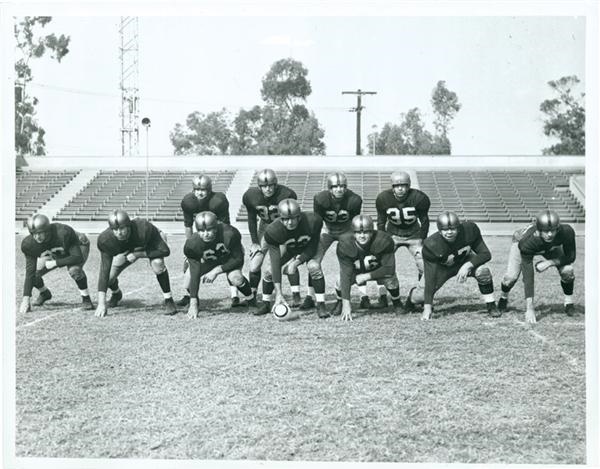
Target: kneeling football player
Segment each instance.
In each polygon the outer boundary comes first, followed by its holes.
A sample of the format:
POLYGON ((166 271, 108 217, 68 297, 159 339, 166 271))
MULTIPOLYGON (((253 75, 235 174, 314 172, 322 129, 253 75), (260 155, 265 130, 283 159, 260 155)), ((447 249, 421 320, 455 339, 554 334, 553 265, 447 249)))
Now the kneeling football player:
POLYGON ((268 248, 270 263, 270 269, 265 269, 263 280, 263 305, 253 314, 258 315, 267 314, 272 308, 272 293, 275 289, 275 300, 273 306, 285 302, 281 287, 281 275, 282 269, 287 275, 298 275, 298 266, 307 262, 307 267, 316 296, 316 309, 319 318, 326 318, 330 316, 325 307, 325 282, 320 264, 313 259, 317 252, 323 222, 321 217, 313 213, 302 212, 298 203, 295 199, 285 199, 278 204, 278 211, 279 217, 270 224, 265 231, 264 238, 268 248))
POLYGON ((350 298, 351 284, 363 285, 370 280, 376 280, 378 284, 384 286, 391 296, 394 308, 402 308, 398 281, 395 271, 396 266, 395 259, 395 244, 391 235, 384 231, 375 231, 373 221, 369 215, 357 215, 352 220, 352 226, 353 234, 347 234, 339 240, 336 252, 340 266, 340 282, 338 296, 342 297, 337 302, 331 314, 337 315, 341 314, 343 320, 352 320, 352 312, 350 298))
POLYGON ((539 254, 546 259, 535 263, 535 271, 542 272, 552 267, 556 268, 560 276, 560 281, 564 297, 564 311, 569 317, 574 315, 573 295, 575 276, 573 264, 576 256, 575 232, 570 225, 561 223, 557 213, 550 210, 544 210, 537 215, 535 223, 516 231, 513 235, 513 241, 509 252, 507 269, 501 284, 501 294, 498 304, 499 311, 507 311, 508 294, 516 282, 522 270, 526 301, 526 321, 530 323, 536 323, 534 304, 534 272, 533 257, 539 254))
POLYGON ((21 307, 19 312, 24 313, 31 311, 31 303, 30 299, 33 286, 39 290, 39 295, 33 303, 33 306, 40 306, 52 298, 51 292, 45 285, 42 277, 47 273, 57 268, 66 267, 70 276, 75 282, 82 298, 82 309, 89 310, 94 309, 88 292, 87 277, 83 269, 89 254, 89 240, 85 234, 76 232, 73 228, 68 225, 60 223, 51 223, 44 214, 36 214, 29 218, 27 224, 30 235, 24 238, 21 245, 21 249, 26 258, 25 277, 21 307))
POLYGON ((248 280, 243 276, 241 271, 244 261, 244 252, 239 231, 235 227, 219 222, 216 215, 208 210, 197 214, 194 221, 197 232, 188 239, 184 246, 184 253, 189 261, 190 283, 190 302, 187 316, 191 319, 197 318, 199 310, 198 303, 198 291, 200 282, 210 284, 221 274, 226 274, 230 284, 235 286, 245 297, 245 305, 255 305, 255 300, 248 280))
POLYGON ((437 217, 437 227, 439 231, 428 237, 423 244, 424 274, 417 287, 412 289, 408 297, 406 307, 408 311, 413 310, 414 304, 424 304, 421 320, 429 320, 432 313, 433 296, 445 283, 449 278, 456 277, 459 283, 465 282, 468 277, 475 277, 477 282, 488 312, 493 317, 500 316, 495 304, 493 282, 491 271, 484 264, 491 260, 491 254, 481 235, 479 228, 474 222, 466 221, 462 223, 454 212, 444 212, 437 217))
POLYGON ((140 218, 131 219, 125 210, 115 210, 109 216, 108 221, 109 227, 98 236, 97 245, 101 255, 101 263, 98 284, 98 305, 95 313, 96 317, 104 317, 107 312, 107 306, 116 307, 123 296, 118 283, 118 276, 129 266, 141 258, 147 258, 163 293, 166 315, 175 315, 177 311, 171 292, 169 274, 163 258, 170 256, 170 250, 166 242, 166 236, 156 226, 144 219, 140 218), (111 298, 106 302, 107 286, 111 291, 111 298))

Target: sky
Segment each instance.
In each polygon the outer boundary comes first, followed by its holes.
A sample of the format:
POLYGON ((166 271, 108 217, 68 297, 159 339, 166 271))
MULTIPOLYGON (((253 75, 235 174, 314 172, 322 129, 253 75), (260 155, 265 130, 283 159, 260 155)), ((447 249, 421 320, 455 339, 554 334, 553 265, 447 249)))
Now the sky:
MULTIPOLYGON (((454 155, 537 155, 554 141, 543 135, 540 102, 553 96, 546 82, 568 75, 577 75, 585 86, 585 17, 567 16, 451 16, 441 17, 365 16, 184 16, 160 17, 139 15, 138 20, 140 118, 149 117, 152 123, 147 135, 141 126, 140 153, 158 156, 173 154, 168 133, 194 111, 206 113, 226 108, 234 117, 240 109, 263 104, 260 96, 261 80, 275 61, 289 56, 304 63, 313 90, 306 103, 324 128, 327 155, 354 155, 356 113, 348 111, 356 105, 356 96, 341 94, 347 90, 377 91, 376 95, 363 96, 362 131, 363 149, 367 141, 367 134, 383 127, 386 122, 399 123, 401 113, 418 106, 429 131, 433 131, 433 114, 430 102, 432 90, 440 79, 457 95, 461 106, 449 135, 454 155)), ((118 16, 67 16, 55 14, 46 31, 71 36, 70 51, 60 64, 46 57, 32 62, 34 79, 29 91, 39 99, 38 120, 45 130, 48 156, 120 156, 120 76, 118 16)))

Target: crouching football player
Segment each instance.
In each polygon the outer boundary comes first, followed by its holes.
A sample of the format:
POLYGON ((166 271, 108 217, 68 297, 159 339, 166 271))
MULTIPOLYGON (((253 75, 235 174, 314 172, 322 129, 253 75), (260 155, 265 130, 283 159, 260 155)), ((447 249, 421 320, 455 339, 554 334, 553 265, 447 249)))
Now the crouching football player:
POLYGON ((390 294, 394 308, 403 308, 400 298, 399 285, 395 270, 396 266, 395 259, 395 244, 391 235, 383 231, 375 231, 373 221, 368 215, 358 215, 351 219, 353 234, 347 234, 339 240, 336 252, 340 266, 340 282, 338 295, 342 299, 337 301, 332 311, 333 315, 342 315, 342 320, 352 320, 352 312, 350 298, 351 284, 363 285, 369 280, 376 280, 379 285, 383 285, 390 294))
POLYGON ((165 235, 151 223, 144 219, 139 218, 131 219, 125 210, 115 210, 109 216, 108 221, 109 227, 99 235, 97 242, 98 248, 101 254, 101 263, 98 284, 98 305, 95 313, 96 317, 104 317, 107 312, 107 305, 112 308, 117 306, 123 295, 119 288, 118 277, 126 268, 134 263, 140 258, 147 258, 163 293, 166 315, 175 315, 177 311, 171 292, 168 271, 163 258, 170 256, 170 250, 165 240, 165 235), (111 291, 111 298, 106 302, 107 286, 111 291))
POLYGON ((481 235, 479 228, 474 222, 466 221, 461 223, 457 215, 452 212, 444 212, 437 217, 438 232, 428 237, 423 243, 424 274, 417 287, 412 289, 408 297, 406 307, 407 311, 414 310, 414 304, 425 304, 421 320, 429 320, 432 313, 433 296, 445 283, 449 278, 456 277, 459 283, 465 282, 468 277, 475 277, 489 314, 493 317, 500 317, 495 304, 493 282, 491 271, 484 264, 491 260, 491 254, 481 235))
POLYGON ((575 232, 570 225, 561 223, 557 212, 545 210, 536 215, 535 223, 515 232, 510 250, 507 269, 501 284, 501 296, 498 302, 498 307, 501 312, 507 310, 508 294, 516 282, 522 270, 526 301, 526 321, 530 323, 536 323, 534 304, 534 272, 533 257, 539 254, 546 259, 535 263, 535 271, 542 272, 550 268, 556 268, 560 276, 560 281, 564 296, 564 311, 569 317, 574 315, 573 294, 575 277, 573 264, 576 256, 575 232))
POLYGON ((205 211, 196 215, 194 222, 197 230, 186 242, 184 246, 184 252, 190 264, 190 302, 187 316, 191 319, 198 317, 198 291, 200 282, 210 284, 221 274, 226 274, 230 284, 235 286, 245 297, 245 305, 255 305, 255 300, 249 282, 242 274, 241 270, 244 260, 244 250, 242 246, 240 233, 235 227, 220 223, 215 214, 209 211, 205 211))
POLYGON ((33 303, 33 306, 40 306, 53 297, 50 290, 46 287, 42 278, 45 274, 57 268, 66 267, 70 276, 75 282, 82 298, 82 309, 89 310, 94 308, 88 292, 87 277, 83 269, 89 254, 89 241, 86 235, 75 231, 72 227, 61 223, 50 223, 49 218, 42 214, 36 214, 29 218, 27 224, 30 235, 24 238, 21 245, 21 249, 26 258, 25 277, 20 313, 25 313, 31 311, 31 303, 30 299, 33 286, 39 290, 39 295, 33 303))
POLYGON ((281 288, 281 274, 282 270, 289 275, 298 274, 298 266, 307 262, 307 267, 316 296, 316 308, 319 318, 326 318, 330 316, 325 307, 325 282, 320 264, 313 259, 317 252, 323 222, 320 216, 313 213, 302 212, 297 201, 293 199, 285 199, 278 204, 278 211, 279 217, 267 227, 264 236, 269 251, 270 269, 265 269, 263 281, 263 303, 260 308, 255 311, 254 315, 263 315, 271 311, 273 290, 275 290, 275 297, 274 306, 285 302, 281 288))

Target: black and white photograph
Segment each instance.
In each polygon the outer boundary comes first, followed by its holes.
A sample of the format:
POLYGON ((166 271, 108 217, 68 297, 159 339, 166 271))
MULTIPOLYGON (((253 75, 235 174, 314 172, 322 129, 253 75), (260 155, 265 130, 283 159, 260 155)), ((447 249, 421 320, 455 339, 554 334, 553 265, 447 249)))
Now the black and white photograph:
POLYGON ((108 3, 0 3, 2 66, 2 190, 3 194, 2 423, 3 468, 161 468, 400 467, 409 464, 600 466, 598 384, 598 3, 590 2, 335 2, 328 6, 313 2, 108 3))

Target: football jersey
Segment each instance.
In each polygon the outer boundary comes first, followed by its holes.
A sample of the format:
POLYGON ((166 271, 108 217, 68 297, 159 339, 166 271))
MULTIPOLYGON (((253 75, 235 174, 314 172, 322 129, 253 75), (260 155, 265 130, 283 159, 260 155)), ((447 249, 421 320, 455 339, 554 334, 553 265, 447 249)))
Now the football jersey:
POLYGON ((564 256, 561 256, 560 263, 558 267, 570 264, 574 262, 576 257, 576 250, 575 233, 572 227, 566 224, 560 224, 557 230, 557 234, 551 242, 546 242, 542 239, 534 225, 530 226, 525 232, 519 242, 519 249, 522 255, 528 256, 541 255, 548 255, 552 249, 558 246, 563 247, 564 256))
POLYGON ((48 237, 42 244, 35 241, 32 235, 25 236, 21 244, 21 249, 26 258, 25 277, 23 296, 31 296, 36 268, 37 258, 47 256, 55 260, 58 267, 77 265, 83 263, 83 255, 81 251, 79 238, 77 232, 70 226, 60 223, 51 223, 48 237))
POLYGON ((491 254, 482 238, 479 228, 474 222, 466 221, 459 225, 458 232, 456 239, 451 243, 445 240, 439 231, 430 236, 424 241, 422 253, 425 261, 450 268, 461 265, 469 259, 475 268, 487 262, 491 259, 491 254))
POLYGON ((290 198, 297 199, 296 193, 291 189, 284 185, 278 184, 273 195, 267 199, 263 194, 259 187, 251 187, 244 193, 242 201, 248 212, 248 225, 252 243, 258 243, 257 224, 257 218, 258 216, 262 223, 269 224, 279 217, 278 212, 278 205, 282 200, 290 198))
POLYGON ((378 230, 385 230, 392 234, 402 236, 407 236, 419 231, 421 239, 426 239, 429 229, 429 222, 428 213, 430 206, 430 201, 428 196, 420 190, 411 188, 403 200, 401 201, 394 196, 393 189, 389 189, 382 192, 376 197, 377 221, 378 230))
POLYGON ((308 212, 302 212, 300 216, 300 220, 297 227, 293 230, 288 230, 283 224, 280 219, 277 219, 268 226, 265 232, 264 238, 266 242, 270 247, 269 251, 270 253, 273 281, 277 283, 281 282, 281 268, 279 256, 279 246, 285 246, 288 253, 292 255, 300 255, 299 260, 303 263, 314 257, 317 251, 321 231, 323 223, 322 219, 319 215, 308 212), (270 248, 275 246, 277 249, 270 248))
POLYGON ((315 213, 321 216, 329 232, 333 234, 339 234, 350 230, 353 217, 360 214, 362 206, 362 198, 351 190, 347 190, 341 200, 336 199, 328 190, 315 194, 313 202, 313 209, 315 213))
POLYGON ((184 253, 187 258, 196 260, 199 262, 217 265, 221 265, 225 273, 242 267, 243 263, 243 251, 240 232, 235 227, 225 224, 218 223, 217 228, 217 233, 215 239, 207 243, 196 233, 185 242, 184 249, 184 253))
POLYGON ((190 228, 193 226, 195 217, 199 212, 209 211, 213 212, 217 217, 217 219, 223 223, 230 224, 229 209, 229 203, 224 193, 218 192, 212 192, 205 198, 201 200, 196 197, 193 192, 185 195, 181 202, 181 206, 184 216, 184 226, 190 228))

